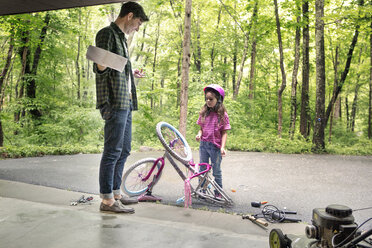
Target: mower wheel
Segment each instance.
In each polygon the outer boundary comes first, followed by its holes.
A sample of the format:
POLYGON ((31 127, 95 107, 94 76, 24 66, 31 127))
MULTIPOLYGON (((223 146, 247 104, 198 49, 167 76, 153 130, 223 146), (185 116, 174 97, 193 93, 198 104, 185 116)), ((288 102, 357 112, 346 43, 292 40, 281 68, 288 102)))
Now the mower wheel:
POLYGON ((279 229, 272 229, 269 236, 269 242, 270 248, 286 248, 290 247, 290 242, 288 242, 288 238, 282 234, 284 233, 279 229))

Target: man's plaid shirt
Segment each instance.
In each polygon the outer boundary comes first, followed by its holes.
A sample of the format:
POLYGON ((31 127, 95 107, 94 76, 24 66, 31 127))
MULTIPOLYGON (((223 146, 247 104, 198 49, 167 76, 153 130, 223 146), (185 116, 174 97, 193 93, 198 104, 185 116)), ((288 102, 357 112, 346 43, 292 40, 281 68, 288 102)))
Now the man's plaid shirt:
POLYGON ((129 59, 129 54, 126 54, 125 46, 126 42, 125 34, 121 30, 113 21, 109 26, 102 29, 96 34, 96 46, 122 56, 128 59, 127 65, 122 73, 111 68, 107 68, 103 71, 99 71, 96 64, 94 64, 94 71, 96 74, 96 94, 97 100, 96 107, 98 108, 102 107, 106 102, 114 109, 130 109, 130 99, 132 99, 133 110, 137 110, 138 106, 133 74, 130 60, 129 59), (128 78, 131 77, 131 98, 128 90, 128 78))

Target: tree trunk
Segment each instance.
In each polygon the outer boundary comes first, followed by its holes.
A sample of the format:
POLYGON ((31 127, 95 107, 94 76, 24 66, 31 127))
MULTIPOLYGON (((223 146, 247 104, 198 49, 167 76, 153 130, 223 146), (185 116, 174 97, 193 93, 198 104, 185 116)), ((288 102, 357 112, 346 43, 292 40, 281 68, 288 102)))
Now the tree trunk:
MULTIPOLYGON (((30 34, 28 30, 26 31, 22 31, 22 38, 21 36, 22 47, 19 48, 18 53, 20 57, 21 61, 22 68, 21 71, 20 76, 15 86, 15 97, 16 99, 20 99, 23 97, 24 93, 24 87, 27 81, 25 75, 30 73, 30 53, 29 44, 30 34)), ((14 114, 14 122, 17 123, 19 122, 20 118, 21 111, 16 111, 14 114)), ((17 129, 13 134, 17 135, 17 129)))
POLYGON ((350 122, 350 118, 349 109, 348 97, 346 95, 345 100, 345 105, 346 119, 347 129, 351 128, 349 126, 350 122))
MULTIPOLYGON (((153 64, 153 68, 152 73, 154 78, 156 70, 157 57, 157 53, 159 40, 160 34, 160 23, 161 21, 159 17, 158 21, 157 30, 155 41, 155 45, 154 49, 155 49, 154 53, 153 64)), ((154 99, 152 94, 151 96, 151 109, 155 108, 154 107, 154 99)), ((150 80, 152 81, 151 86, 152 93, 154 90, 155 84, 154 86, 155 80, 150 80)))
POLYGON ((303 16, 303 21, 305 24, 303 30, 303 49, 302 54, 303 52, 302 77, 302 82, 301 103, 300 126, 300 132, 303 137, 307 139, 310 134, 310 119, 309 96, 309 74, 310 70, 309 55, 309 42, 310 38, 309 33, 309 5, 308 0, 304 0, 302 8, 303 16))
MULTIPOLYGON (((350 127, 352 132, 354 132, 355 124, 356 113, 357 109, 358 97, 358 93, 361 86, 362 85, 357 82, 356 87, 355 85, 354 97, 352 105, 351 114, 351 120, 350 127)), ((359 74, 358 77, 357 81, 359 81, 359 74)))
MULTIPOLYGON (((80 93, 81 87, 81 80, 80 63, 80 56, 81 40, 81 36, 80 32, 78 36, 77 50, 77 54, 75 64, 76 69, 77 85, 77 100, 80 100, 81 98, 81 91, 80 93)), ((79 9, 78 14, 79 28, 81 25, 81 9, 79 9)))
POLYGON ((238 94, 241 81, 243 76, 243 72, 245 61, 247 56, 248 48, 248 40, 245 36, 244 49, 240 66, 240 68, 237 81, 236 82, 235 88, 233 94, 233 99, 236 100, 238 94))
MULTIPOLYGON (((13 51, 13 45, 14 39, 13 34, 10 39, 8 53, 4 67, 0 76, 0 94, 2 97, 3 89, 3 83, 9 69, 11 62, 12 55, 13 51)), ((4 139, 4 135, 2 127, 1 114, 0 117, 0 147, 3 147, 4 139)), ((0 105, 0 113, 2 110, 2 106, 3 102, 1 100, 0 105)))
POLYGON ((300 31, 300 27, 301 15, 300 17, 301 10, 300 6, 297 6, 298 13, 295 40, 295 53, 294 66, 292 75, 292 79, 291 100, 291 115, 290 134, 290 138, 293 139, 295 130, 296 119, 297 113, 297 77, 299 65, 300 55, 300 40, 301 36, 300 31))
POLYGON ((343 118, 342 117, 342 109, 341 98, 339 97, 336 101, 334 107, 334 114, 333 114, 335 119, 343 118))
POLYGON ((192 0, 185 0, 185 17, 184 24, 185 22, 184 29, 183 49, 182 70, 181 96, 180 101, 180 121, 179 130, 186 138, 187 119, 187 115, 188 93, 189 69, 190 63, 190 48, 191 26, 191 16, 192 0))
POLYGON ((361 84, 359 83, 360 75, 361 77, 359 69, 361 64, 363 64, 363 62, 361 59, 363 51, 363 50, 361 47, 360 50, 358 62, 358 69, 355 88, 354 95, 353 104, 352 102, 351 119, 351 124, 350 122, 351 131, 354 132, 355 125, 356 111, 357 113, 358 98, 359 88, 360 90, 361 84))
POLYGON ((180 97, 181 87, 180 80, 179 80, 181 76, 182 72, 181 71, 181 64, 182 60, 181 55, 178 59, 177 68, 177 83, 176 81, 177 87, 177 100, 176 105, 177 107, 180 106, 180 101, 181 95, 180 97))
POLYGON ((142 43, 140 47, 140 52, 138 52, 136 57, 135 59, 136 63, 138 61, 140 57, 142 52, 143 52, 144 48, 144 44, 145 44, 144 40, 146 35, 146 31, 147 25, 145 25, 143 29, 142 38, 142 43))
MULTIPOLYGON (((333 94, 334 96, 338 83, 338 67, 339 61, 338 63, 339 52, 339 48, 340 47, 336 46, 335 56, 333 60, 334 74, 334 81, 333 94)), ((333 123, 333 119, 334 115, 331 115, 330 123, 329 128, 329 142, 331 142, 332 133, 333 123)), ((332 112, 335 112, 335 104, 333 104, 331 113, 332 112)), ((332 48, 332 45, 331 46, 332 48)))
MULTIPOLYGON (((222 79, 224 83, 224 88, 228 87, 227 86, 227 74, 225 70, 224 70, 222 74, 222 79)), ((224 57, 224 61, 223 59, 224 63, 224 66, 227 66, 227 57, 224 57)))
POLYGON ((278 134, 281 139, 282 136, 282 95, 285 89, 286 85, 286 75, 284 67, 284 59, 282 43, 281 32, 280 27, 279 14, 277 0, 274 0, 275 11, 277 32, 278 38, 279 47, 280 59, 280 66, 282 78, 282 83, 278 90, 278 134))
POLYGON ((81 91, 80 93, 81 87, 81 80, 80 65, 79 61, 80 57, 80 49, 81 37, 79 34, 78 41, 78 45, 77 43, 78 48, 77 49, 77 55, 75 63, 76 70, 77 84, 77 100, 80 100, 81 98, 81 91))
POLYGON ((197 33, 196 42, 196 52, 193 53, 194 57, 194 63, 197 71, 200 76, 201 72, 201 54, 200 37, 200 28, 199 13, 197 17, 196 28, 196 35, 197 33))
POLYGON ((234 92, 236 85, 236 80, 237 64, 237 41, 234 42, 233 60, 233 65, 232 82, 232 86, 234 92))
MULTIPOLYGON (((41 55, 42 49, 42 45, 43 45, 47 30, 49 25, 50 17, 49 13, 47 13, 45 17, 44 23, 45 25, 42 29, 39 38, 39 42, 34 54, 34 58, 32 66, 31 75, 31 79, 26 87, 26 93, 27 97, 32 98, 36 98, 36 79, 35 77, 37 73, 37 69, 39 64, 39 60, 41 55)), ((41 117, 41 112, 37 108, 36 106, 30 110, 30 114, 35 118, 41 117)))
POLYGON ((248 51, 248 46, 250 34, 252 28, 252 26, 254 30, 257 19, 258 5, 258 0, 255 0, 255 3, 252 16, 248 29, 248 33, 245 33, 245 37, 244 48, 243 54, 241 62, 240 69, 237 82, 236 81, 236 86, 233 93, 233 98, 234 100, 237 98, 239 91, 239 90, 243 75, 243 71, 247 55, 248 51))
POLYGON ((316 0, 315 4, 316 8, 315 38, 316 54, 316 96, 315 117, 315 121, 313 139, 313 145, 314 143, 313 151, 318 153, 319 152, 324 152, 325 150, 324 134, 325 122, 324 118, 325 104, 325 60, 324 37, 324 23, 323 19, 324 15, 324 0, 316 0))
POLYGON ((255 65, 256 59, 255 61, 256 55, 256 40, 255 35, 254 35, 252 43, 251 54, 251 66, 250 71, 249 88, 249 99, 253 99, 254 84, 254 80, 255 74, 254 76, 255 70, 255 65))
MULTIPOLYGON (((174 6, 174 1, 172 0, 170 0, 170 4, 173 12, 174 17, 177 19, 177 18, 181 18, 181 16, 180 12, 176 12, 174 7, 173 4, 174 6)), ((181 22, 178 26, 180 35, 182 38, 183 34, 183 30, 181 22)))
POLYGON ((368 138, 371 139, 372 139, 372 23, 371 21, 370 32, 371 32, 370 35, 370 74, 369 91, 369 102, 368 127, 368 138))
MULTIPOLYGON (((3 84, 7 74, 8 73, 11 62, 13 52, 14 44, 13 46, 14 38, 15 37, 11 36, 9 44, 8 54, 6 60, 4 67, 1 74, 0 75, 0 95, 2 94, 3 88, 3 84)), ((0 104, 0 112, 2 108, 2 107, 0 104)))
MULTIPOLYGON (((334 93, 330 102, 329 102, 325 116, 325 121, 324 125, 327 125, 328 119, 330 115, 332 108, 333 105, 342 89, 344 83, 347 77, 350 68, 353 52, 357 42, 358 38, 360 25, 358 24, 357 23, 355 31, 347 56, 347 62, 346 60, 345 68, 341 75, 341 78, 334 93)), ((358 0, 358 4, 359 6, 363 6, 364 4, 364 0, 358 0)))
MULTIPOLYGON (((179 55, 177 67, 177 100, 176 104, 177 107, 180 106, 181 102, 181 84, 179 78, 181 77, 182 73, 182 69, 181 62, 183 63, 182 58, 183 60, 183 56, 182 52, 183 48, 183 43, 181 40, 180 44, 179 55)), ((176 20, 181 18, 181 13, 176 11, 174 6, 174 0, 170 0, 170 4, 172 9, 173 14, 176 20)), ((180 36, 181 37, 185 35, 183 31, 182 23, 180 22, 178 26, 178 29, 180 36)), ((190 31, 190 37, 191 35, 191 29, 190 31)), ((190 22, 191 24, 191 19, 190 22)))
MULTIPOLYGON (((213 71, 214 66, 215 52, 214 54, 215 46, 215 42, 213 42, 211 53, 210 58, 211 56, 211 71, 213 71)), ((222 6, 223 5, 221 5, 218 15, 217 21, 217 25, 215 30, 217 34, 217 30, 218 31, 221 18, 222 6)))

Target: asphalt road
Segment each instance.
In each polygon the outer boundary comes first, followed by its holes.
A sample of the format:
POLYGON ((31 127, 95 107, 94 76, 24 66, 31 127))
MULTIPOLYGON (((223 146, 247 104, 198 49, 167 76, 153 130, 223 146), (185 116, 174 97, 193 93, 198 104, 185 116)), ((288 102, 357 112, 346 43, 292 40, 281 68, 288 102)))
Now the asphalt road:
MULTIPOLYGON (((243 152, 229 152, 222 163, 224 189, 229 193, 235 203, 234 207, 225 211, 229 212, 259 214, 260 209, 251 207, 250 202, 255 201, 267 201, 281 209, 297 211, 297 215, 293 216, 307 222, 311 222, 312 209, 317 208, 324 208, 330 204, 340 204, 348 206, 354 210, 353 214, 357 223, 360 224, 372 216, 372 209, 354 211, 358 209, 372 207, 372 156, 301 155, 271 154, 265 153, 243 152)), ((31 158, 0 160, 0 179, 16 181, 75 191, 98 194, 98 170, 101 154, 80 154, 68 156, 50 156, 31 158)), ((163 198, 163 204, 176 205, 176 200, 183 195, 183 182, 170 164, 167 162, 161 179, 154 188, 154 194, 163 198)), ((134 152, 127 161, 126 168, 138 160, 147 157, 152 157, 156 158, 163 155, 163 152, 134 152)), ((217 210, 209 206, 194 204, 193 208, 207 208, 217 210)), ((365 227, 372 227, 371 220, 365 227)), ((198 157, 197 153, 194 153, 194 158, 198 157)))

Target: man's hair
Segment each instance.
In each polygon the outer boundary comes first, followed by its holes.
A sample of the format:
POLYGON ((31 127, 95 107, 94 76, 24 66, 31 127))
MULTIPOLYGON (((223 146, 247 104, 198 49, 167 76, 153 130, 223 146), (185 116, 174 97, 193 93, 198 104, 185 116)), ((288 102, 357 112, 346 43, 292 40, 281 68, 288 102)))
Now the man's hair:
POLYGON ((143 7, 139 4, 135 2, 127 2, 122 5, 119 17, 123 17, 127 15, 132 12, 134 18, 140 18, 142 22, 150 21, 149 20, 149 19, 145 13, 143 7))

